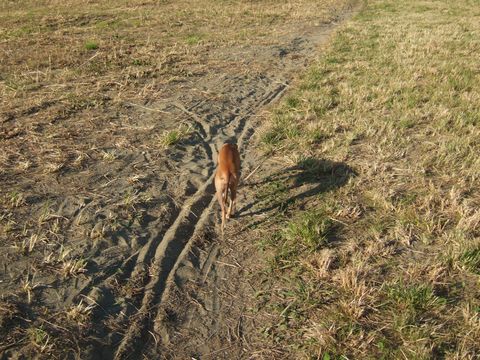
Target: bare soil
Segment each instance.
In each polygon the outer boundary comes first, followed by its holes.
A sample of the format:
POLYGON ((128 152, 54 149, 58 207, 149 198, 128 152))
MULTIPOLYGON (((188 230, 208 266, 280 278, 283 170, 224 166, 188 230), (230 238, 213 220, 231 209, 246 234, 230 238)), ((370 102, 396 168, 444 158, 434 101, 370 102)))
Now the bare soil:
POLYGON ((265 159, 253 150, 253 138, 265 110, 285 93, 298 75, 316 58, 336 26, 352 14, 352 8, 338 10, 335 21, 313 25, 300 22, 279 28, 267 45, 258 43, 210 49, 201 54, 201 69, 208 65, 208 72, 192 70, 193 76, 164 84, 161 98, 141 103, 105 100, 94 107, 63 107, 62 103, 46 101, 28 109, 2 111, 0 137, 4 151, 2 170, 0 174, 2 199, 0 253, 0 359, 50 357, 91 359, 184 358, 245 358, 263 355, 258 347, 255 318, 247 299, 255 293, 255 279, 249 278, 250 269, 262 263, 248 238, 257 223, 268 216, 268 204, 255 203, 255 181, 275 170, 262 167, 265 159), (213 180, 217 149, 226 141, 237 141, 242 155, 242 176, 254 174, 239 190, 239 214, 229 222, 224 240, 218 236, 218 208, 213 195, 213 180), (164 149, 158 148, 159 136, 180 126, 191 129, 179 142, 164 149), (47 128, 50 140, 57 144, 55 149, 41 147, 47 128))

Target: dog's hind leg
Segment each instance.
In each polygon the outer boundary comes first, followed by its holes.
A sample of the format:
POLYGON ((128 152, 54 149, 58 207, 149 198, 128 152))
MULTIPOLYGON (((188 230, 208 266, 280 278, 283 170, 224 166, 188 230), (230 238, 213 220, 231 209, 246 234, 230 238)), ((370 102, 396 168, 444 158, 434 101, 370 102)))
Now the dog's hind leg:
POLYGON ((227 218, 229 218, 235 214, 236 200, 236 188, 235 184, 229 184, 230 192, 230 201, 228 210, 227 214, 227 218))
POLYGON ((224 181, 219 177, 215 177, 215 182, 216 196, 221 208, 221 220, 222 218, 221 229, 223 235, 225 224, 226 214, 226 210, 225 193, 223 193, 227 191, 228 185, 224 183, 224 181))
POLYGON ((216 196, 220 205, 221 209, 221 228, 222 234, 223 236, 225 226, 226 218, 226 205, 223 200, 223 191, 219 190, 216 192, 216 196))

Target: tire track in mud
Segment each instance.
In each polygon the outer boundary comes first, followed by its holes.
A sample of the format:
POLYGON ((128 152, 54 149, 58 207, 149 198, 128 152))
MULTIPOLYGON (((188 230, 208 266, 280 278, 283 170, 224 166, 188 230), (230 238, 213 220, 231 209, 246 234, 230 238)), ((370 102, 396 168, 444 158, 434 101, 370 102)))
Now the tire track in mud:
MULTIPOLYGON (((243 172, 252 164, 248 154, 249 143, 257 124, 252 118, 263 108, 282 96, 288 87, 289 82, 299 70, 304 69, 308 62, 299 63, 298 57, 310 61, 316 54, 317 47, 326 42, 336 25, 329 24, 311 29, 300 39, 294 34, 288 37, 284 47, 271 46, 261 50, 266 52, 259 61, 264 69, 264 73, 257 75, 222 75, 192 83, 191 89, 214 89, 228 95, 223 101, 214 98, 200 99, 193 91, 168 101, 168 107, 172 117, 180 119, 192 125, 196 134, 194 142, 176 150, 170 155, 175 167, 184 171, 184 189, 193 188, 191 195, 185 194, 184 204, 170 219, 168 228, 160 229, 150 229, 151 236, 136 258, 130 278, 141 275, 149 264, 150 277, 142 291, 137 310, 112 356, 116 359, 139 358, 148 342, 157 344, 159 334, 165 334, 161 307, 167 300, 171 289, 175 282, 175 275, 181 262, 188 256, 192 249, 194 241, 206 227, 212 225, 214 200, 213 178, 216 160, 216 150, 226 140, 236 138, 241 152, 243 172), (278 68, 272 67, 270 63, 274 58, 279 64, 278 68)), ((204 283, 220 250, 214 244, 204 263, 197 270, 204 283)), ((253 49, 247 56, 254 58, 258 49, 253 49)), ((348 18, 353 12, 346 12, 340 20, 348 18)), ((217 287, 213 286, 212 296, 216 298, 217 287)), ((214 310, 218 312, 218 298, 212 302, 217 303, 214 310)), ((156 226, 154 221, 150 226, 156 226)))

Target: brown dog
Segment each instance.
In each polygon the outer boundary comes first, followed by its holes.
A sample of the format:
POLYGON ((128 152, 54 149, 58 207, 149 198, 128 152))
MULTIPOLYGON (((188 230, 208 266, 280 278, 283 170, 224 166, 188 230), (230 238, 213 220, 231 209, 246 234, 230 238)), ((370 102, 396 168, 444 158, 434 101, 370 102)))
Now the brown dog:
POLYGON ((215 181, 216 195, 221 207, 222 215, 222 236, 224 232, 225 222, 235 212, 236 198, 236 193, 240 175, 240 158, 237 145, 233 144, 225 143, 220 150, 218 157, 218 164, 215 176, 215 181), (228 192, 230 189, 230 204, 226 212, 228 192))

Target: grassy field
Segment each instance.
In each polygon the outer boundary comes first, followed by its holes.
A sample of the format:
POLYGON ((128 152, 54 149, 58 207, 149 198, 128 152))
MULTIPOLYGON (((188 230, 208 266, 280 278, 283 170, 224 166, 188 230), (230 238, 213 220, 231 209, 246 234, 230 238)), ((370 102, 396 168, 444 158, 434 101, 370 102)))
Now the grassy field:
MULTIPOLYGON (((477 359, 480 353, 480 70, 480 4, 478 0, 396 1, 368 0, 359 14, 338 32, 315 64, 271 113, 259 135, 260 150, 269 158, 265 166, 277 169, 255 187, 256 202, 275 215, 256 214, 238 223, 253 221, 259 250, 252 253, 267 264, 252 277, 260 281, 251 304, 246 304, 261 327, 252 352, 257 358, 380 359, 477 359)), ((180 93, 195 92, 189 81, 216 72, 233 77, 244 71, 236 60, 220 61, 233 51, 240 57, 243 48, 277 44, 279 35, 288 33, 293 26, 313 27, 336 18, 335 12, 350 1, 321 0, 259 1, 210 0, 102 1, 3 1, 0 5, 0 254, 0 357, 84 358, 101 350, 110 359, 133 321, 144 323, 140 309, 154 271, 152 258, 133 264, 138 253, 149 247, 148 237, 168 230, 179 205, 196 191, 192 184, 164 189, 163 173, 180 178, 169 152, 187 138, 194 144, 197 128, 175 121, 166 122, 165 99, 180 93)), ((148 324, 145 331, 154 348, 161 336, 148 324)), ((215 103, 223 95, 214 92, 200 95, 215 103)), ((246 66, 248 72, 261 72, 261 68, 246 66)))
POLYGON ((335 36, 325 53, 278 108, 271 113, 268 124, 260 136, 261 148, 277 162, 284 162, 302 176, 271 176, 260 190, 259 200, 276 205, 276 215, 264 228, 258 244, 269 258, 263 277, 265 285, 257 294, 257 312, 265 317, 263 338, 271 347, 261 353, 268 357, 339 359, 478 359, 480 352, 480 90, 480 1, 395 1, 373 0, 367 2, 364 9, 335 36), (316 183, 308 199, 293 197, 290 189, 316 183))

